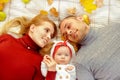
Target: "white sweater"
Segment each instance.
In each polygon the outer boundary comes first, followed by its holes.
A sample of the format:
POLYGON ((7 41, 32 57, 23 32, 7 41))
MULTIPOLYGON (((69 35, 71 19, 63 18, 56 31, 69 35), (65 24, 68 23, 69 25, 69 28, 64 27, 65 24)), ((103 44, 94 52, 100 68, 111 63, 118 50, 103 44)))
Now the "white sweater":
MULTIPOLYGON (((54 80, 76 80, 76 71, 74 65, 68 64, 66 65, 56 65, 56 72, 57 70, 56 79, 54 80), (73 66, 74 68, 74 69, 70 71, 66 71, 65 68, 68 66, 73 66)), ((41 71, 43 76, 46 77, 47 73, 47 67, 45 63, 43 61, 41 64, 41 71)))

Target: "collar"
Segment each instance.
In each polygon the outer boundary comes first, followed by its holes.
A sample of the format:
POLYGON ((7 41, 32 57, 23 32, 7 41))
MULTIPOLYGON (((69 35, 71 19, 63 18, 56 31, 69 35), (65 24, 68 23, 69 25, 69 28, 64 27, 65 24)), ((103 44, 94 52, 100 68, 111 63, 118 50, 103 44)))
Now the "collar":
POLYGON ((88 33, 85 37, 79 44, 84 45, 92 43, 92 40, 93 42, 96 37, 97 37, 97 33, 93 27, 90 27, 90 29, 88 33))
POLYGON ((32 40, 28 34, 25 34, 23 37, 19 38, 18 39, 24 47, 28 49, 28 50, 39 51, 40 47, 32 40))

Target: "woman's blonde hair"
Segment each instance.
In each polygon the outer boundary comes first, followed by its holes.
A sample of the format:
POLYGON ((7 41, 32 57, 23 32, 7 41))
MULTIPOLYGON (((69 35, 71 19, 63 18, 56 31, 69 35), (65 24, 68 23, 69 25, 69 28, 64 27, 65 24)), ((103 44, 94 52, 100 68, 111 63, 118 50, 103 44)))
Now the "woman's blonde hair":
POLYGON ((33 24, 37 26, 41 25, 43 22, 49 22, 53 25, 54 29, 54 33, 53 36, 54 38, 57 33, 57 29, 56 24, 45 15, 38 14, 38 15, 33 18, 30 20, 24 17, 16 17, 16 18, 12 20, 7 22, 2 28, 1 30, 1 34, 7 33, 10 29, 14 27, 18 27, 20 24, 20 29, 18 33, 15 33, 19 35, 24 35, 25 34, 29 31, 29 27, 33 24))
POLYGON ((50 51, 52 47, 54 44, 54 42, 50 41, 52 42, 50 42, 45 46, 39 50, 39 52, 42 56, 46 55, 50 55, 50 51))

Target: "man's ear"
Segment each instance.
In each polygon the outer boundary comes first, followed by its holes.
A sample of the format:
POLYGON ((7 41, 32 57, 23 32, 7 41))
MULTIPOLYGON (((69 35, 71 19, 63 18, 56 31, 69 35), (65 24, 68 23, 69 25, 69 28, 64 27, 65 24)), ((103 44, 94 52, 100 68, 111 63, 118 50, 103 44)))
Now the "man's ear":
POLYGON ((33 23, 30 27, 30 31, 33 32, 34 31, 35 25, 33 23))
POLYGON ((78 20, 82 22, 85 22, 88 26, 90 24, 90 20, 88 15, 84 14, 85 15, 78 16, 77 19, 78 20))
POLYGON ((76 19, 82 22, 83 21, 84 21, 83 17, 81 16, 77 16, 76 19))

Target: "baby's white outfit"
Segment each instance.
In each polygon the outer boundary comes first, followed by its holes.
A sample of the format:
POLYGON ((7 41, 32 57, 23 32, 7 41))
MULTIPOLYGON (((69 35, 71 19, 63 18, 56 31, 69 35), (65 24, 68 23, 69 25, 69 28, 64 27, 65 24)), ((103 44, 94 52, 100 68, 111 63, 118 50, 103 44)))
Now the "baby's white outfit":
MULTIPOLYGON (((56 67, 56 71, 57 71, 56 75, 56 79, 54 80, 76 80, 76 73, 75 66, 71 64, 63 65, 58 65, 57 63, 56 67), (68 71, 64 70, 69 66, 73 66, 73 69, 68 71)), ((51 49, 50 55, 53 56, 53 53, 55 50, 56 45, 61 45, 62 47, 64 43, 64 46, 68 46, 71 50, 72 56, 73 58, 75 56, 75 52, 73 47, 69 42, 65 41, 54 41, 55 43, 51 49)), ((46 77, 47 73, 47 67, 45 63, 43 62, 41 62, 41 71, 43 76, 46 77)), ((73 59, 71 59, 70 64, 72 60, 73 59)))
MULTIPOLYGON (((76 80, 76 73, 75 66, 70 64, 66 64, 68 65, 56 65, 56 71, 57 71, 56 75, 56 79, 54 80, 76 80), (74 67, 71 71, 67 71, 64 69, 68 66, 73 66, 74 67)), ((47 73, 47 68, 45 63, 43 61, 41 64, 41 71, 43 76, 46 77, 47 73)))

